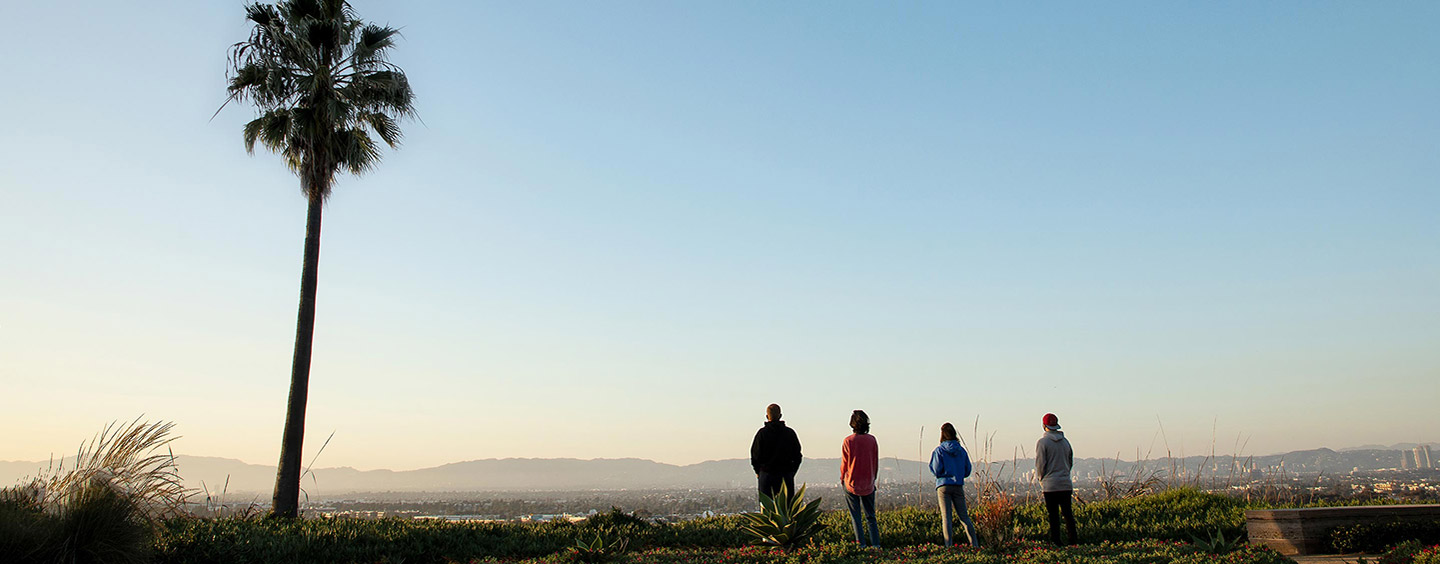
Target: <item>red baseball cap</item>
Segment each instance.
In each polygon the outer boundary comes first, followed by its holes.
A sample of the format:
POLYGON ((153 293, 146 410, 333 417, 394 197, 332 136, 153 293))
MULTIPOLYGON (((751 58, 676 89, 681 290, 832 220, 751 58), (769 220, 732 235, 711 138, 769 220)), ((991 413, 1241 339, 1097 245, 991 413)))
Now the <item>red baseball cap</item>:
POLYGON ((1042 425, 1046 427, 1059 427, 1058 418, 1054 413, 1048 413, 1042 417, 1042 425))

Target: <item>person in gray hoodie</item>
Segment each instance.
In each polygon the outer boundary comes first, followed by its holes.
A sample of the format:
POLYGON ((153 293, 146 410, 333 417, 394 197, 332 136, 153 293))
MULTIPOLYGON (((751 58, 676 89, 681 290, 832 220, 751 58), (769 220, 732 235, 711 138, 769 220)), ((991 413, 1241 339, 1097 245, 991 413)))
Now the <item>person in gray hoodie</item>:
POLYGON ((1067 531, 1069 544, 1077 544, 1076 525, 1072 510, 1073 484, 1071 476, 1071 470, 1073 466, 1073 451, 1071 445, 1062 432, 1056 414, 1047 414, 1041 419, 1045 432, 1036 445, 1036 477, 1040 482, 1047 510, 1049 527, 1049 535, 1052 542, 1057 545, 1061 544, 1059 522, 1062 512, 1067 531))
POLYGON ((979 538, 974 525, 968 513, 963 486, 964 478, 971 474, 972 466, 967 452, 959 442, 955 429, 951 423, 947 422, 941 426, 940 445, 934 449, 929 467, 931 472, 936 478, 937 495, 942 512, 942 529, 946 547, 953 546, 953 522, 956 518, 962 523, 970 545, 979 547, 979 538))

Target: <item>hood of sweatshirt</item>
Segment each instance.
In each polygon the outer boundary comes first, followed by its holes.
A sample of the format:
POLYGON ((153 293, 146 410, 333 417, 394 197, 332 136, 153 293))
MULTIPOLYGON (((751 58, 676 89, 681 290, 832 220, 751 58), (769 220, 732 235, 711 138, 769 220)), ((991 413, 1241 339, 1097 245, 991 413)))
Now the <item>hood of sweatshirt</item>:
POLYGON ((947 455, 958 456, 963 449, 958 440, 949 440, 941 443, 938 448, 947 455))
POLYGON ((1047 431, 1043 437, 1052 441, 1057 442, 1065 439, 1063 431, 1047 431))

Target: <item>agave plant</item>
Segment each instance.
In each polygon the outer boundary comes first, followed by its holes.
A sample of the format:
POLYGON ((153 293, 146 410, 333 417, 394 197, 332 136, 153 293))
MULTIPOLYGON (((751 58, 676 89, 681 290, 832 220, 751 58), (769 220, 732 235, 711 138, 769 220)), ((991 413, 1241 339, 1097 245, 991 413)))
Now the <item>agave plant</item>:
POLYGON ((1245 539, 1244 535, 1238 535, 1227 539, 1223 531, 1216 529, 1211 532, 1208 538, 1201 537, 1197 535, 1191 535, 1192 541, 1192 545, 1206 552, 1214 554, 1225 554, 1240 549, 1245 543, 1245 539))
POLYGON ((741 514, 745 520, 741 529, 753 536, 756 544, 779 547, 786 550, 806 544, 814 536, 826 526, 820 522, 821 512, 819 508, 821 497, 805 504, 805 495, 806 485, 802 484, 792 496, 783 484, 774 497, 761 494, 760 499, 762 508, 761 512, 741 514))
POLYGON ((597 533, 593 541, 577 540, 576 545, 570 548, 571 559, 578 562, 593 563, 606 562, 618 558, 626 551, 628 544, 628 539, 624 537, 618 537, 611 540, 606 539, 603 534, 597 533))

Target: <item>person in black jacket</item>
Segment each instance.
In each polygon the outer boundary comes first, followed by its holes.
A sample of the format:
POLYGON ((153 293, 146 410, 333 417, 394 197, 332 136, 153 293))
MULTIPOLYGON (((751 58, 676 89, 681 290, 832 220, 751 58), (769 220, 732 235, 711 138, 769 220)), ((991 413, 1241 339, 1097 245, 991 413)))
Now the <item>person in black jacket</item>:
POLYGON ((752 443, 751 454, 752 467, 756 472, 760 494, 772 497, 779 491, 782 485, 793 495, 795 491, 794 477, 802 461, 801 445, 795 432, 786 426, 781 419, 781 407, 777 404, 770 404, 766 409, 767 422, 756 434, 752 443))

